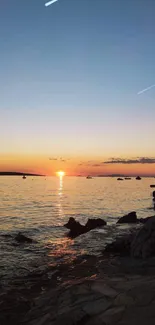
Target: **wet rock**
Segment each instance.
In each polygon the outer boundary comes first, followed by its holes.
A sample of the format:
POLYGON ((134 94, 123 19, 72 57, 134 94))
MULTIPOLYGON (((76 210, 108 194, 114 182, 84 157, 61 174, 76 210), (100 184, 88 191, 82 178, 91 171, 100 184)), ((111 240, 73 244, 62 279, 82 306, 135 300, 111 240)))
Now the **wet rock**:
POLYGON ((141 178, 142 177, 138 176, 137 175, 136 180, 141 180, 141 178))
POLYGON ((67 228, 71 230, 70 231, 68 235, 69 237, 74 238, 88 231, 87 230, 87 229, 72 217, 71 217, 68 222, 69 223, 67 223, 63 226, 67 228))
POLYGON ((148 217, 146 218, 142 218, 138 219, 140 223, 146 224, 145 223, 151 218, 153 217, 148 217))
POLYGON ((135 235, 134 231, 133 233, 122 237, 116 238, 116 240, 115 241, 111 243, 106 245, 104 252, 103 250, 103 254, 108 253, 116 255, 127 256, 129 256, 130 255, 131 243, 135 235))
POLYGON ((123 181, 123 178, 117 178, 118 181, 123 181))
POLYGON ((130 177, 126 177, 123 179, 127 180, 131 180, 131 178, 130 177))
POLYGON ((20 233, 18 233, 15 238, 15 240, 19 243, 33 243, 33 240, 30 238, 20 233))
POLYGON ((128 214, 120 218, 117 223, 136 223, 140 221, 137 219, 137 217, 136 212, 134 211, 132 212, 131 212, 128 214))
POLYGON ((135 237, 131 244, 131 256, 133 257, 140 258, 144 258, 144 259, 149 257, 155 255, 155 216, 150 218, 138 232, 135 237))
POLYGON ((154 190, 152 194, 153 198, 155 198, 155 192, 154 190))
POLYGON ((82 225, 72 217, 71 217, 67 223, 63 226, 65 227, 71 230, 70 231, 67 237, 74 238, 82 234, 89 232, 89 231, 98 227, 101 227, 107 224, 106 223, 103 219, 97 218, 99 219, 88 219, 86 225, 82 225))
POLYGON ((99 218, 95 219, 88 219, 87 223, 86 223, 85 227, 88 227, 86 228, 90 230, 98 227, 100 227, 105 226, 106 224, 106 223, 103 219, 99 218))
POLYGON ((155 184, 153 184, 149 186, 152 188, 155 188, 155 184))

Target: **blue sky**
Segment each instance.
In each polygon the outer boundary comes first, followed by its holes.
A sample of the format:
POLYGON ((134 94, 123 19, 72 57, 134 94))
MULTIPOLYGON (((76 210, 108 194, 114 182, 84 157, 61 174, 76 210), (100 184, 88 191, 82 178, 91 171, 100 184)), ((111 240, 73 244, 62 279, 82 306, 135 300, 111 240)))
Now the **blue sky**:
POLYGON ((1 117, 0 140, 0 153, 52 154, 97 156, 101 154, 107 157, 125 155, 125 156, 148 155, 153 156, 154 145, 152 144, 155 133, 154 123, 155 119, 155 88, 137 97, 137 92, 155 83, 155 0, 60 0, 47 8, 44 6, 45 0, 1 0, 0 7, 0 51, 1 55, 0 66, 0 111, 1 117))

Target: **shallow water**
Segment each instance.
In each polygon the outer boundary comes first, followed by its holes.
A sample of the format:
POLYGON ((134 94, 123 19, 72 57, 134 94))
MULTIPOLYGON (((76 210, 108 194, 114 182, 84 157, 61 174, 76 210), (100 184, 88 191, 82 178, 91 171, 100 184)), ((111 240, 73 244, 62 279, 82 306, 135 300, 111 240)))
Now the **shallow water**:
POLYGON ((115 178, 100 178, 88 179, 81 177, 66 177, 62 178, 54 177, 29 177, 25 180, 20 177, 0 177, 0 275, 3 280, 14 277, 25 272, 39 267, 44 268, 46 264, 51 265, 56 264, 73 259, 80 254, 99 254, 107 242, 111 241, 116 235, 130 228, 126 225, 121 226, 116 224, 117 219, 127 213, 132 211, 136 211, 138 217, 146 217, 154 215, 152 196, 152 190, 149 185, 155 183, 155 179, 143 178, 140 182, 134 179, 120 182, 115 178), (102 229, 97 229, 79 237, 75 240, 71 240, 66 237, 67 231, 63 226, 64 222, 65 224, 71 215, 84 224, 88 218, 100 217, 107 221, 107 226, 102 229), (15 244, 14 237, 18 231, 20 231, 36 240, 36 244, 23 246, 15 244), (10 234, 12 237, 5 236, 10 234))

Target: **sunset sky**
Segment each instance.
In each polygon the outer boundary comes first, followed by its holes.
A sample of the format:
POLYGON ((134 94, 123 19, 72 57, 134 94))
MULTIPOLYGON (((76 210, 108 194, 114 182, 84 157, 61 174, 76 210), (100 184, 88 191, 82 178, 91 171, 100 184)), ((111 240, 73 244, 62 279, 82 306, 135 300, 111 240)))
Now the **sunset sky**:
POLYGON ((106 174, 121 173, 126 174, 155 175, 155 87, 140 95, 136 94, 141 90, 155 84, 155 0, 60 0, 46 8, 44 0, 0 0, 0 128, 0 171, 17 171, 43 173, 53 175, 57 170, 62 169, 69 175, 106 174))

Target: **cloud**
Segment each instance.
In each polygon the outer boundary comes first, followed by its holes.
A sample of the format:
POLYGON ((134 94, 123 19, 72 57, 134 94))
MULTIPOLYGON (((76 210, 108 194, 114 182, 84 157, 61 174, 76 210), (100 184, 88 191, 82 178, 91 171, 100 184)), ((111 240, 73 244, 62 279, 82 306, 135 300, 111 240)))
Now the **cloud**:
POLYGON ((92 161, 94 160, 90 161, 81 162, 77 165, 79 166, 94 167, 103 167, 104 166, 105 168, 105 163, 104 162, 92 161))
POLYGON ((51 158, 50 156, 49 160, 51 161, 55 161, 66 162, 70 160, 70 158, 66 159, 62 158, 63 157, 57 158, 51 158))
POLYGON ((111 158, 111 160, 103 162, 106 164, 155 164, 155 158, 141 157, 134 159, 129 159, 115 158, 111 158))

